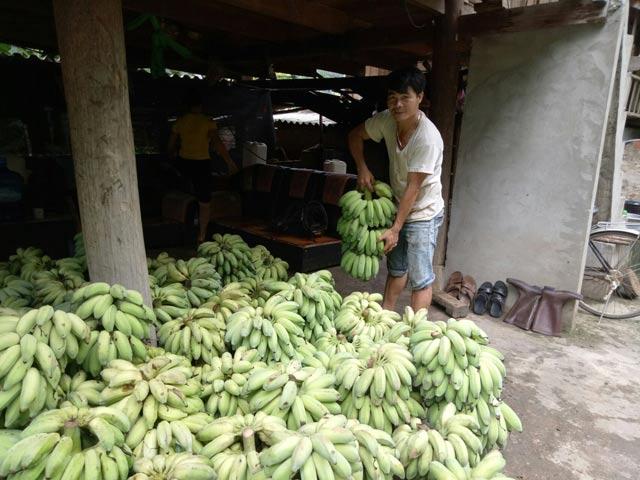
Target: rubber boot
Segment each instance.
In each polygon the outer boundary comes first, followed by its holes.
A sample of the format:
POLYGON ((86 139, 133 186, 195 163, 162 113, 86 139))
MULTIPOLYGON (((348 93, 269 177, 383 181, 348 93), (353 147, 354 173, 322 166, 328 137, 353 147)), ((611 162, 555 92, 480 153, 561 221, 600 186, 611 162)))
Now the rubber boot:
POLYGON ((570 300, 581 300, 583 296, 577 293, 568 291, 556 290, 554 288, 545 286, 531 327, 531 330, 537 333, 554 336, 560 336, 562 332, 562 310, 565 303, 570 300))
POLYGON ((515 325, 525 330, 530 330, 538 303, 541 297, 542 291, 540 287, 530 285, 520 280, 511 278, 507 278, 507 282, 518 290, 519 297, 507 314, 503 322, 515 325))

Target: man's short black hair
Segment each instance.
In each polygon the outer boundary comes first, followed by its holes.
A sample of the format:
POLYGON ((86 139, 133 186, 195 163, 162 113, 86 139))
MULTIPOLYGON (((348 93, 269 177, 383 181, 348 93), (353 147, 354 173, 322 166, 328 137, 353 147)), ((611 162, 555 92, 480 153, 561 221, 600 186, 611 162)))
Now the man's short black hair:
POLYGON ((414 66, 410 66, 397 69, 388 74, 387 79, 387 90, 402 93, 406 93, 410 86, 417 95, 425 91, 426 83, 424 73, 414 66))
POLYGON ((186 92, 184 99, 184 103, 186 107, 191 108, 202 106, 203 102, 202 97, 200 93, 197 89, 191 89, 186 92))

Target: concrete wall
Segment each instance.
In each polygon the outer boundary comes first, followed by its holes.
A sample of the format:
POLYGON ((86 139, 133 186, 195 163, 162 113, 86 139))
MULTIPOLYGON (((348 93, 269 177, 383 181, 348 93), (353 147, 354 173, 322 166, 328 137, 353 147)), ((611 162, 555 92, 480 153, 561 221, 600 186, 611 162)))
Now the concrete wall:
POLYGON ((445 273, 460 270, 473 276, 478 283, 513 277, 532 283, 579 291, 605 128, 621 36, 621 19, 624 14, 621 9, 611 14, 604 25, 583 25, 475 38, 472 49, 469 81, 457 163, 445 273))

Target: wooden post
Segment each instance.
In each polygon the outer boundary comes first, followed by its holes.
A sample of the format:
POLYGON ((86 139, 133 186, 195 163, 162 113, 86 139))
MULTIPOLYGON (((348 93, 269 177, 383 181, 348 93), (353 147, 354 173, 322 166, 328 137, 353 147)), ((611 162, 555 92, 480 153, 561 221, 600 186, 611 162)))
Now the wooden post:
POLYGON ((436 275, 436 287, 442 287, 445 281, 443 278, 451 199, 453 157, 452 153, 455 125, 455 116, 459 69, 455 45, 457 40, 458 22, 463 6, 463 0, 445 0, 445 14, 436 19, 436 30, 434 38, 433 65, 433 81, 431 87, 432 99, 432 118, 442 137, 444 146, 441 181, 443 198, 445 203, 446 214, 439 233, 437 245, 433 261, 436 275))
POLYGON ((121 284, 130 289, 139 290, 149 305, 150 297, 137 182, 136 164, 129 103, 121 0, 54 0, 53 5, 62 69, 81 219, 91 281, 102 281, 121 284))

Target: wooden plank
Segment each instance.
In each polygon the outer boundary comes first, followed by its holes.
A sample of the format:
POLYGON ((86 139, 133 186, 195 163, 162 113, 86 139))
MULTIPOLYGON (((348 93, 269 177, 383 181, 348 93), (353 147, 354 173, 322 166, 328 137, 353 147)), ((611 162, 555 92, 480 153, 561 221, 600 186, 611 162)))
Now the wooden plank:
POLYGON ((121 0, 54 0, 54 13, 60 53, 78 197, 90 279, 94 282, 118 283, 142 293, 146 303, 151 304, 139 199, 133 136, 131 121, 121 0))
POLYGON ((446 0, 446 10, 445 15, 437 20, 436 25, 438 31, 435 37, 433 60, 433 83, 432 92, 434 92, 432 118, 442 137, 444 146, 441 177, 442 189, 442 195, 445 206, 445 217, 438 235, 438 239, 433 261, 436 277, 436 285, 441 285, 443 281, 452 186, 453 156, 453 144, 454 140, 456 107, 459 76, 459 68, 458 59, 455 47, 463 0, 446 0))
POLYGON ((438 289, 434 289, 432 296, 433 302, 443 307, 448 315, 454 318, 459 318, 466 317, 469 313, 469 304, 454 297, 438 289))
POLYGON ((607 1, 581 0, 561 0, 557 2, 525 7, 501 10, 496 12, 480 13, 472 15, 463 15, 460 19, 460 31, 461 35, 473 36, 540 29, 567 25, 604 22, 606 18, 607 6, 607 1))
POLYGON ((257 14, 310 28, 322 32, 336 34, 343 33, 353 28, 372 26, 371 25, 353 18, 343 11, 309 0, 298 0, 294 2, 287 0, 217 0, 221 3, 241 8, 257 14))

